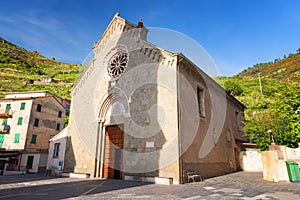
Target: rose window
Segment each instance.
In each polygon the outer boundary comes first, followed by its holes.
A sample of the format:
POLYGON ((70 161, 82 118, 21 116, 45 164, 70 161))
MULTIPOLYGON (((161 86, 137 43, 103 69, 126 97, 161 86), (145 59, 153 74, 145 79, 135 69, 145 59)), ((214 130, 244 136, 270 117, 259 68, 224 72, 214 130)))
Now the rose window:
POLYGON ((118 52, 114 54, 109 61, 107 69, 109 76, 113 78, 117 78, 121 76, 125 71, 128 64, 128 54, 124 52, 118 52))

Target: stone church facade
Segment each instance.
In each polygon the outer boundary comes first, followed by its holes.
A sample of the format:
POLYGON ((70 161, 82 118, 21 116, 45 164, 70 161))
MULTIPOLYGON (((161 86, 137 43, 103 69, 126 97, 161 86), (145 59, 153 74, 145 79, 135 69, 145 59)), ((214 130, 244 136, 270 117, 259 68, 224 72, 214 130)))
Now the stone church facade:
POLYGON ((175 184, 187 182, 186 171, 193 170, 203 177, 209 177, 232 172, 239 170, 239 152, 240 144, 246 141, 241 130, 242 119, 244 106, 232 96, 226 93, 223 88, 181 53, 170 53, 148 42, 147 37, 148 29, 144 27, 141 21, 136 25, 127 21, 116 14, 104 32, 99 41, 94 44, 93 49, 94 56, 85 70, 71 91, 72 101, 64 165, 64 172, 87 173, 92 177, 111 178, 134 180, 144 180, 148 177, 157 177, 169 179, 175 184))

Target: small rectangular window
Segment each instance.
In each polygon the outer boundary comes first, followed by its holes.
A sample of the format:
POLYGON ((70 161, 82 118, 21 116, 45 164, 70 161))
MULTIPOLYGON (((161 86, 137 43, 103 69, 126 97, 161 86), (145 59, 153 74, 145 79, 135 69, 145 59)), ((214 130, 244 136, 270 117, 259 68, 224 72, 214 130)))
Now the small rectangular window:
POLYGON ((6 104, 6 108, 5 113, 9 113, 9 112, 11 108, 11 104, 6 104))
POLYGON ((0 134, 0 147, 1 149, 4 142, 4 140, 5 134, 0 134))
POLYGON ((4 141, 5 134, 0 134, 0 143, 3 143, 4 141))
POLYGON ((62 116, 62 111, 59 111, 58 113, 58 117, 61 118, 62 116))
POLYGON ((203 89, 198 88, 197 91, 198 108, 199 116, 200 116, 204 117, 205 115, 205 111, 204 107, 205 109, 204 94, 203 89))
POLYGON ((26 103, 24 101, 22 104, 21 102, 20 110, 25 110, 25 105, 26 103))
POLYGON ((56 130, 60 130, 60 123, 57 123, 56 130))
POLYGON ((70 109, 70 105, 68 104, 66 104, 65 107, 67 110, 70 109))
POLYGON ((23 117, 19 117, 18 120, 17 126, 18 125, 22 125, 23 117))
POLYGON ((31 144, 36 144, 37 135, 33 134, 31 140, 31 144))
POLYGON ((42 105, 41 104, 37 104, 37 112, 41 112, 42 108, 42 105))
POLYGON ((8 119, 6 118, 4 118, 2 124, 3 125, 7 125, 7 123, 8 119))
POLYGON ((39 126, 39 120, 40 119, 36 118, 34 120, 34 126, 37 127, 39 126))
POLYGON ((19 143, 20 135, 20 133, 16 133, 14 137, 14 143, 19 143))
POLYGON ((59 151, 60 143, 55 143, 54 145, 53 158, 57 158, 59 155, 59 151))

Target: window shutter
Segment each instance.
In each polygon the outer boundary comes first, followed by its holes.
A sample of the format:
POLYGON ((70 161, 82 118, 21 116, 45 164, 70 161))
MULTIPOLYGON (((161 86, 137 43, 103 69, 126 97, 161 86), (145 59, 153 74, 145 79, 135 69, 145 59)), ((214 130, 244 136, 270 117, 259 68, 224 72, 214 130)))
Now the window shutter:
POLYGON ((25 110, 25 107, 26 103, 25 102, 21 103, 20 111, 21 110, 25 110))
POLYGON ((14 143, 19 143, 20 135, 20 133, 16 133, 14 139, 14 143))
POLYGON ((33 134, 31 140, 31 144, 36 144, 37 135, 33 134))
POLYGON ((18 125, 22 125, 23 117, 19 117, 18 120, 17 126, 18 125))

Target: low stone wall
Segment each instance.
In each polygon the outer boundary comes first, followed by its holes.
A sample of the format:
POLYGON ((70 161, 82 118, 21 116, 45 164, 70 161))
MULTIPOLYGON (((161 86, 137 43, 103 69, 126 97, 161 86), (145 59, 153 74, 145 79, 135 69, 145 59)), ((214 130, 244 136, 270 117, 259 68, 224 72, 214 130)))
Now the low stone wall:
POLYGON ((287 160, 291 160, 296 161, 299 165, 300 163, 300 147, 298 148, 291 148, 287 147, 285 148, 286 150, 286 154, 287 160))
POLYGON ((270 147, 270 151, 268 151, 262 152, 263 174, 264 181, 265 180, 276 182, 283 181, 289 181, 288 173, 287 170, 286 161, 294 161, 298 163, 300 163, 300 148, 292 149, 294 148, 289 148, 285 146, 277 146, 276 144, 272 144, 270 147))
POLYGON ((259 153, 257 149, 249 149, 251 150, 242 151, 240 154, 240 164, 243 171, 252 172, 262 172, 263 170, 262 161, 262 157, 260 151, 259 153))
POLYGON ((177 182, 173 182, 173 179, 171 178, 154 177, 147 177, 135 176, 131 176, 125 175, 124 178, 124 180, 133 181, 137 181, 148 182, 158 184, 170 185, 173 184, 180 184, 177 182))
POLYGON ((286 161, 282 159, 278 159, 278 155, 276 151, 264 151, 266 152, 262 152, 263 173, 263 179, 269 181, 275 182, 284 181, 289 181, 289 179, 285 162, 286 161))

